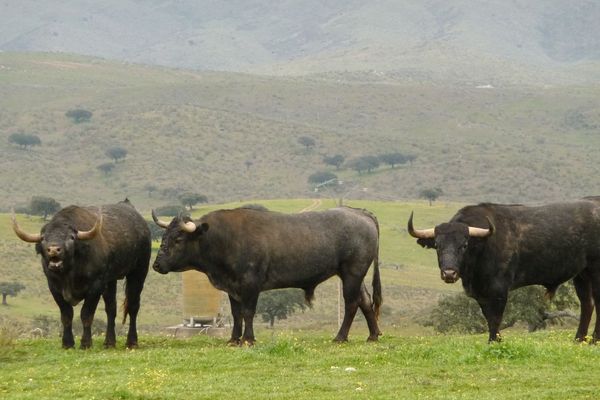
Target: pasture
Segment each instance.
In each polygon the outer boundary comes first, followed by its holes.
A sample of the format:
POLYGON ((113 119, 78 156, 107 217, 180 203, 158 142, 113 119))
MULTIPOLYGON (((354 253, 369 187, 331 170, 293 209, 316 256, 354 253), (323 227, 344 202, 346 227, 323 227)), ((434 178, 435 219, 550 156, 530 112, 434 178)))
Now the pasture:
MULTIPOLYGON (((378 343, 366 343, 367 331, 363 316, 358 314, 350 332, 349 342, 341 345, 331 342, 337 328, 337 279, 331 279, 318 287, 314 307, 275 324, 275 330, 268 330, 257 315, 257 345, 253 347, 227 347, 225 338, 198 337, 178 340, 165 334, 163 327, 181 322, 181 277, 176 273, 160 276, 151 270, 142 296, 139 349, 125 350, 123 331, 117 334, 117 349, 103 350, 101 335, 94 338, 94 347, 89 350, 62 350, 56 333, 46 338, 33 339, 14 333, 16 329, 31 330, 33 318, 42 314, 58 321, 58 310, 51 299, 33 247, 14 238, 7 214, 0 215, 0 243, 5 259, 0 270, 4 279, 24 281, 26 290, 9 301, 9 306, 0 308, 0 320, 15 322, 12 326, 0 323, 0 399, 215 399, 219 398, 320 399, 359 398, 372 399, 406 399, 429 398, 462 399, 500 398, 509 399, 597 398, 596 367, 600 361, 600 347, 573 343, 574 328, 529 333, 518 327, 503 331, 504 342, 487 345, 487 335, 437 335, 417 322, 442 295, 462 291, 460 284, 448 285, 440 281, 435 252, 422 250, 406 232, 406 222, 411 211, 415 210, 415 226, 426 227, 449 218, 462 205, 453 203, 399 202, 347 201, 350 206, 367 208, 376 214, 380 222, 382 275, 384 302, 381 318, 382 337, 378 343)), ((196 208, 192 215, 199 216, 214 209, 235 207, 248 203, 260 203, 275 211, 296 212, 307 207, 330 208, 336 205, 333 200, 296 199, 237 202, 196 208)), ((21 226, 32 231, 38 230, 42 222, 36 217, 18 216, 21 226)), ((96 320, 104 319, 103 303, 99 304, 96 320)), ((78 347, 81 330, 74 330, 78 347)), ((149 210, 141 211, 149 220, 149 210)), ((153 242, 155 252, 159 243, 153 242)))
POLYGON ((332 343, 330 334, 318 332, 276 331, 272 333, 259 331, 259 341, 255 347, 227 347, 221 339, 200 337, 184 340, 155 336, 142 336, 138 350, 125 350, 122 339, 115 350, 104 350, 99 345, 88 351, 59 349, 55 339, 18 340, 0 362, 0 398, 7 399, 197 399, 243 398, 264 399, 424 399, 430 398, 457 399, 501 398, 506 399, 594 399, 598 397, 597 366, 600 362, 600 347, 573 343, 571 330, 546 331, 533 334, 507 333, 504 342, 488 345, 485 335, 465 336, 403 336, 389 330, 378 343, 366 343, 362 337, 341 345, 332 343))

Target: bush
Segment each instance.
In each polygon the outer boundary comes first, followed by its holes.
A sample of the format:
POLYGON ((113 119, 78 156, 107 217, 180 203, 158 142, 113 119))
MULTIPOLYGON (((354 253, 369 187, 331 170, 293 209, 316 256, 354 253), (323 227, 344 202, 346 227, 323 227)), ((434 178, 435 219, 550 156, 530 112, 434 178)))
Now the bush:
MULTIPOLYGON (((572 284, 568 283, 559 287, 554 298, 550 301, 546 299, 544 289, 539 286, 528 286, 510 292, 503 318, 501 329, 512 326, 519 321, 526 323, 529 331, 533 331, 546 328, 548 323, 562 323, 561 317, 572 316, 558 311, 577 306, 578 302, 572 284)), ((423 323, 424 326, 432 326, 438 333, 483 333, 488 331, 487 323, 477 302, 461 293, 444 297, 439 300, 438 304, 423 323)))
POLYGON ((112 159, 116 162, 125 158, 128 152, 125 148, 118 146, 115 146, 108 148, 105 153, 108 157, 112 159))
POLYGON ((72 119, 74 123, 77 123, 88 122, 91 118, 93 114, 89 111, 84 109, 70 109, 72 110, 68 110, 65 114, 68 118, 72 119))
POLYGON ((328 185, 337 183, 337 175, 329 171, 321 171, 312 174, 308 178, 308 182, 315 185, 320 186, 328 185))
POLYGON ((35 135, 22 133, 15 133, 10 135, 8 139, 10 143, 13 143, 24 149, 37 145, 41 145, 41 141, 39 137, 35 135))

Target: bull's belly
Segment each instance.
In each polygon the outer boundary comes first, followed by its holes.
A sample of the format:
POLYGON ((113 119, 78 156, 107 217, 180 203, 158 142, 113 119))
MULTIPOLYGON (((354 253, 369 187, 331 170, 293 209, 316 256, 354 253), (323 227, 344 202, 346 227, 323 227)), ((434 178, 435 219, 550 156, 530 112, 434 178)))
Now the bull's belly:
POLYGON ((530 285, 543 285, 549 287, 557 286, 567 281, 580 273, 586 267, 585 263, 578 262, 568 263, 549 263, 533 268, 524 267, 517 271, 512 287, 515 288, 530 285))

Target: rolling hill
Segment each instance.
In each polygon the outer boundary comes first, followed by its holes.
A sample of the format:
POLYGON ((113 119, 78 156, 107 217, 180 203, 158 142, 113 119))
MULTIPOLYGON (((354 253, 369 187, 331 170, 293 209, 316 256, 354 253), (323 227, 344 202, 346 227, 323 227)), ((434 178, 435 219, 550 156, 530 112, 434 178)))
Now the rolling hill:
POLYGON ((363 78, 400 80, 530 84, 564 84, 598 82, 600 55, 600 4, 589 0, 568 1, 552 0, 474 2, 463 0, 452 1, 428 0, 416 2, 407 0, 341 1, 322 2, 314 0, 269 2, 264 0, 215 2, 210 0, 156 0, 141 2, 135 0, 94 2, 73 0, 49 3, 27 0, 16 2, 5 2, 0 7, 0 51, 36 51, 74 53, 138 63, 201 70, 214 70, 283 75, 299 75, 353 71, 363 78))

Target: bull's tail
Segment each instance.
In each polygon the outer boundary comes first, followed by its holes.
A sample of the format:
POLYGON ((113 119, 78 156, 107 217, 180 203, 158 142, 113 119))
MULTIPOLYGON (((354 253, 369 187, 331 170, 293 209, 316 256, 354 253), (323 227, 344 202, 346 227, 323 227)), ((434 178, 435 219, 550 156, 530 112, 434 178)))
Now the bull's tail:
POLYGON ((377 320, 379 318, 380 310, 383 301, 382 294, 381 282, 380 278, 379 257, 379 227, 378 222, 376 218, 374 218, 377 228, 378 235, 377 242, 377 248, 375 257, 373 263, 373 267, 374 267, 372 283, 373 295, 373 309, 377 320))
POLYGON ((365 209, 363 211, 372 219, 376 227, 377 233, 377 246, 375 256, 373 262, 373 276, 372 280, 373 298, 373 310, 377 319, 378 319, 380 313, 380 309, 383 301, 381 284, 379 262, 379 253, 380 233, 380 229, 377 217, 371 212, 365 209))
POLYGON ((125 297, 122 305, 123 315, 122 324, 125 324, 126 322, 127 317, 128 313, 128 307, 127 288, 127 279, 124 284, 125 292, 125 297))

